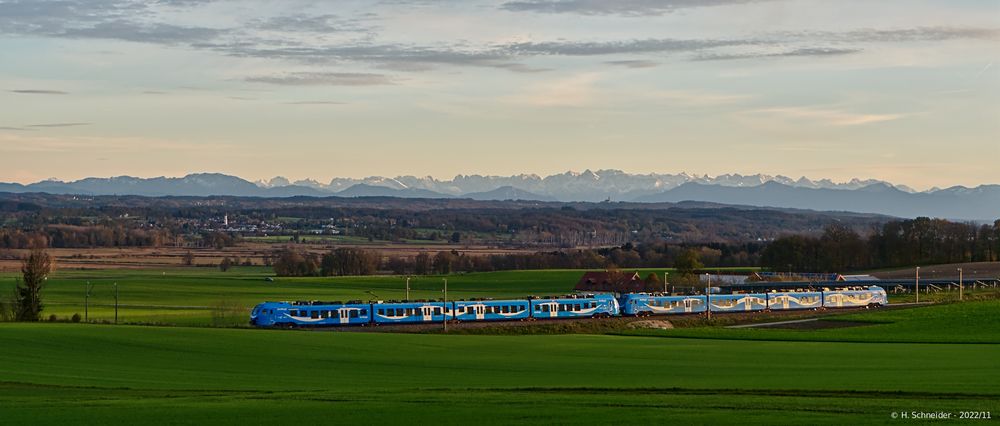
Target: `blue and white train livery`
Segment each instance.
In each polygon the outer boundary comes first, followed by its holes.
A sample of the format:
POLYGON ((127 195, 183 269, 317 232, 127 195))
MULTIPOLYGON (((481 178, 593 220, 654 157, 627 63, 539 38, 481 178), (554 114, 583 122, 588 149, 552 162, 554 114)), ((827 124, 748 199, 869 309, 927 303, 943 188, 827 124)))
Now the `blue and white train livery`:
POLYGON ((335 302, 268 302, 257 305, 251 312, 251 324, 261 327, 283 326, 288 325, 314 326, 358 325, 366 324, 371 321, 370 313, 371 304, 355 301, 345 303, 337 301, 335 302))
POLYGON ((823 306, 823 292, 779 292, 777 293, 768 293, 767 298, 768 308, 771 310, 786 310, 809 309, 815 309, 823 306))
POLYGON ((374 314, 373 319, 374 324, 392 324, 443 322, 446 316, 453 316, 452 309, 452 305, 449 303, 430 301, 426 302, 420 301, 415 302, 401 302, 379 303, 371 304, 371 309, 374 314))
POLYGON ((888 304, 886 290, 877 286, 817 291, 734 294, 690 295, 679 296, 641 293, 622 294, 617 297, 610 294, 586 294, 503 300, 489 300, 374 302, 265 302, 254 307, 251 313, 250 324, 260 327, 307 327, 328 326, 439 323, 447 321, 503 321, 537 319, 556 319, 687 314, 703 313, 710 308, 713 313, 829 308, 870 307, 888 304))
POLYGON ((455 314, 454 319, 461 321, 489 321, 522 320, 530 318, 531 314, 530 307, 530 302, 527 300, 471 300, 467 301, 454 301, 455 314))
POLYGON ((767 299, 765 294, 741 294, 719 295, 711 295, 709 302, 710 309, 714 312, 736 312, 759 311, 766 309, 767 305, 767 299))
POLYGON ((619 301, 610 294, 598 294, 596 295, 549 297, 534 299, 530 299, 532 317, 541 319, 552 318, 575 318, 620 316, 619 301))
POLYGON ((621 296, 621 314, 628 316, 640 316, 674 314, 695 313, 705 312, 706 308, 706 297, 697 295, 685 296, 654 295, 643 293, 630 293, 621 296))
POLYGON ((875 286, 862 290, 846 290, 831 292, 824 292, 823 297, 823 306, 829 308, 852 307, 857 307, 887 304, 887 294, 883 288, 875 286))

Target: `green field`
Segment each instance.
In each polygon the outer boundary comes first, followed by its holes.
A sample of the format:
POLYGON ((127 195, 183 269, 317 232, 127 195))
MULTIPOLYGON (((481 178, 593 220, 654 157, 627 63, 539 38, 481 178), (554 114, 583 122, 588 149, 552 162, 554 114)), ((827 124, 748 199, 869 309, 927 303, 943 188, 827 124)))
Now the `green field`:
MULTIPOLYGON (((989 300, 906 309, 866 311, 837 318, 873 323, 863 327, 810 331, 729 329, 702 327, 655 332, 650 336, 612 335, 531 335, 511 336, 367 333, 49 323, 0 325, 0 415, 4 424, 258 423, 301 422, 496 424, 535 422, 546 424, 643 424, 668 422, 774 424, 890 423, 893 411, 1000 410, 1000 302, 989 300)), ((306 279, 263 283, 260 270, 233 273, 232 282, 193 275, 180 279, 170 276, 169 300, 187 303, 212 300, 201 287, 250 299, 276 291, 349 292, 375 286, 377 291, 394 292, 388 281, 306 279)), ((534 273, 487 274, 494 282, 455 276, 460 292, 529 292, 552 289, 558 281, 542 280, 534 273)), ((77 284, 77 279, 120 279, 134 286, 148 286, 143 301, 161 303, 163 283, 139 273, 131 280, 126 272, 66 272, 50 280, 50 297, 71 295, 58 282, 77 284)), ((419 290, 431 295, 437 290, 433 279, 419 290)), ((579 272, 545 271, 551 279, 579 272)))
MULTIPOLYGON (((477 423, 543 422, 548 423, 597 423, 687 421, 715 423, 799 423, 888 422, 892 410, 1000 410, 1000 344, 838 343, 577 335, 549 336, 463 336, 267 331, 257 330, 57 324, 0 324, 0 410, 10 422, 124 424, 140 421, 236 423, 287 419, 398 423, 435 421, 447 424, 468 423, 473 415, 477 423)), ((996 312, 993 304, 975 304, 969 308, 977 313, 996 312)))
POLYGON ((773 328, 734 328, 712 327, 679 328, 668 330, 637 330, 625 332, 630 335, 724 339, 800 341, 904 343, 987 343, 1000 344, 1000 299, 971 302, 943 304, 911 309, 885 310, 875 310, 843 315, 831 310, 824 320, 860 322, 870 324, 862 326, 804 331, 773 328))

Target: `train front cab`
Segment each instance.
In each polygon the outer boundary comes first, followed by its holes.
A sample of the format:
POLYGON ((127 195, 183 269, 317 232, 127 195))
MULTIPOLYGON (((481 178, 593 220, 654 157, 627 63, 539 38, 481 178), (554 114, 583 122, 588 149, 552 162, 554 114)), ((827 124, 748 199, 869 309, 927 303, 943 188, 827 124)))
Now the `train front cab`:
POLYGON ((878 286, 872 286, 862 289, 849 288, 823 292, 823 306, 827 308, 866 307, 878 307, 888 304, 887 295, 886 291, 882 288, 878 286))
POLYGON ((365 303, 311 302, 266 302, 256 306, 251 312, 251 324, 260 327, 306 327, 352 325, 363 325, 370 322, 370 305, 365 303))
POLYGON ((269 301, 264 303, 261 303, 255 306, 251 311, 249 324, 253 326, 262 327, 270 327, 274 325, 273 318, 274 308, 269 301))

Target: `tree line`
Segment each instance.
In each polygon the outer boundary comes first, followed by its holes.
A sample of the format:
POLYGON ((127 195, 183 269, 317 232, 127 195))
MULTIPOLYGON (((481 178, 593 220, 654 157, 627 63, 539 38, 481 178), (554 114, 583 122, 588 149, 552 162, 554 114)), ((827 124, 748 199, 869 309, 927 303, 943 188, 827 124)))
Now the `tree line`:
POLYGON ((763 243, 689 245, 660 243, 638 244, 626 243, 622 246, 598 249, 581 249, 486 255, 468 255, 457 250, 446 250, 435 252, 422 252, 412 257, 400 256, 386 256, 378 251, 354 248, 338 248, 322 254, 313 253, 289 246, 276 253, 270 260, 276 274, 280 276, 311 276, 372 275, 382 271, 400 275, 448 274, 462 272, 487 272, 503 270, 574 269, 603 269, 661 267, 673 265, 680 259, 690 259, 693 255, 699 262, 699 267, 752 266, 756 264, 764 247, 763 243))
POLYGON ((761 254, 760 266, 778 271, 807 272, 835 272, 929 264, 968 262, 987 262, 1000 260, 1000 219, 991 224, 963 223, 921 217, 914 219, 890 221, 873 229, 867 236, 863 236, 852 229, 838 224, 827 226, 821 236, 793 235, 781 237, 767 245, 761 254))

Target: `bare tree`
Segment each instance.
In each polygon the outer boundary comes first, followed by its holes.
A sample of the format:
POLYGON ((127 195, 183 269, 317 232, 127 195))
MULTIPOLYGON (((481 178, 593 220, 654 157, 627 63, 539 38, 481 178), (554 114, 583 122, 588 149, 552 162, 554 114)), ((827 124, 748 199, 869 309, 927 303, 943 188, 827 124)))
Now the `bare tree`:
POLYGON ((53 269, 53 260, 48 253, 40 249, 34 249, 22 263, 22 279, 17 285, 15 292, 16 304, 16 321, 38 321, 43 307, 40 294, 44 281, 53 269))

